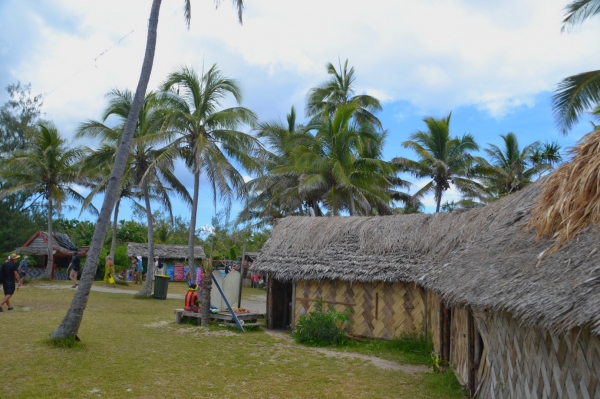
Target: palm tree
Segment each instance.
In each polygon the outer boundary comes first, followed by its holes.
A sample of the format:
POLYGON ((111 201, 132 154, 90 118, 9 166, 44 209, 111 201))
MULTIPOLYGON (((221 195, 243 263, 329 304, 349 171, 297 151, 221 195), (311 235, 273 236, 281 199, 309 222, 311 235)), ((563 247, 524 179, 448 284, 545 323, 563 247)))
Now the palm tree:
POLYGON ((484 194, 485 188, 475 178, 483 172, 480 166, 483 160, 473 156, 469 153, 479 149, 473 137, 469 134, 454 138, 450 136, 450 123, 452 112, 447 117, 440 119, 429 117, 422 119, 428 127, 428 131, 417 131, 411 135, 409 140, 402 143, 402 147, 413 149, 417 154, 420 160, 416 161, 401 157, 395 158, 391 161, 417 178, 432 178, 429 182, 413 196, 418 199, 433 191, 436 202, 436 212, 440 211, 441 202, 444 191, 449 190, 451 183, 462 193, 470 197, 484 194))
MULTIPOLYGON (((145 203, 148 229, 148 252, 147 256, 150 263, 154 258, 154 242, 153 219, 151 208, 151 200, 158 200, 168 210, 172 218, 170 195, 172 191, 187 202, 191 202, 189 195, 185 188, 174 175, 174 158, 175 152, 167 148, 155 148, 164 138, 162 131, 165 115, 162 105, 154 93, 150 92, 146 97, 138 118, 138 123, 134 135, 132 151, 128 161, 125 177, 122 181, 121 195, 128 195, 133 187, 137 187, 145 203)), ((103 138, 105 153, 100 158, 110 162, 114 157, 114 150, 121 136, 123 123, 116 129, 111 129, 99 122, 89 121, 79 127, 78 136, 95 136, 99 135, 103 138)), ((111 90, 107 95, 109 99, 109 104, 103 115, 104 122, 112 116, 118 117, 124 123, 131 107, 133 95, 130 91, 111 90)), ((150 296, 152 285, 153 267, 148 267, 146 282, 138 296, 150 296)), ((90 163, 94 166, 98 161, 90 163)), ((117 211, 115 203, 115 217, 117 211)))
MULTIPOLYGON (((600 70, 596 70, 567 77, 560 82, 556 91, 552 99, 552 104, 553 112, 559 127, 563 134, 567 134, 572 127, 577 123, 580 116, 585 112, 600 102, 600 70)), ((563 20, 563 31, 581 23, 587 19, 600 13, 600 0, 574 0, 566 6, 566 14, 563 20)))
POLYGON ((377 143, 380 139, 376 131, 367 127, 371 126, 352 123, 352 119, 361 106, 356 102, 348 102, 337 107, 333 119, 324 114, 319 118, 314 119, 317 132, 309 144, 295 145, 290 154, 295 163, 291 166, 284 166, 274 169, 273 174, 296 173, 300 175, 298 190, 299 194, 306 198, 307 203, 315 199, 328 205, 332 215, 338 215, 341 209, 347 209, 352 215, 369 213, 374 206, 393 212, 389 208, 390 199, 389 190, 393 185, 386 177, 395 174, 395 166, 380 159, 361 156, 360 148, 367 143, 377 143))
POLYGON ((79 168, 77 164, 85 155, 87 150, 82 147, 68 148, 66 140, 60 137, 60 133, 52 123, 40 123, 30 139, 28 148, 17 152, 7 160, 4 168, 0 172, 2 177, 15 186, 0 191, 0 197, 17 192, 32 190, 43 194, 47 200, 48 244, 47 264, 45 273, 47 277, 51 277, 53 262, 53 237, 52 218, 55 207, 59 211, 67 198, 72 198, 82 202, 84 198, 71 187, 77 180, 79 168))
POLYGON ((513 132, 501 136, 505 144, 502 148, 492 144, 488 144, 489 148, 484 149, 491 161, 493 170, 493 174, 488 177, 488 181, 501 196, 517 191, 528 185, 536 174, 541 174, 550 167, 546 157, 555 159, 556 155, 550 152, 555 148, 551 145, 546 148, 547 154, 544 153, 544 147, 537 141, 526 146, 521 150, 519 146, 517 138, 513 132))
MULTIPOLYGON (((102 246, 110 222, 110 218, 120 187, 120 182, 124 173, 136 125, 146 92, 153 64, 157 35, 158 18, 162 0, 153 0, 148 25, 148 32, 145 55, 140 76, 131 108, 127 118, 122 138, 115 159, 114 165, 96 226, 79 288, 64 319, 51 335, 52 338, 76 338, 79 327, 86 307, 87 301, 98 263, 102 246)), ((184 15, 188 28, 191 16, 191 0, 184 0, 184 15)), ((242 22, 243 0, 231 0, 237 8, 239 21, 242 22)), ((216 0, 217 7, 220 1, 216 0)))
POLYGON ((262 151, 262 147, 257 139, 238 130, 239 126, 244 124, 253 125, 256 121, 256 115, 248 109, 240 106, 220 110, 222 101, 231 94, 239 105, 242 99, 241 89, 236 81, 223 76, 216 64, 200 77, 193 69, 184 66, 169 75, 161 87, 163 91, 162 98, 168 105, 169 113, 169 128, 177 135, 170 146, 177 150, 194 176, 193 196, 188 245, 188 258, 193 280, 195 278, 194 253, 196 222, 200 181, 200 175, 204 174, 208 179, 212 192, 215 205, 218 198, 225 202, 225 208, 228 212, 235 196, 243 196, 245 186, 243 176, 231 162, 233 160, 251 173, 260 171, 262 167, 257 158, 262 151))
POLYGON ((354 86, 355 79, 353 66, 348 72, 348 60, 346 60, 343 67, 340 64, 340 73, 331 62, 327 64, 327 73, 332 76, 330 79, 319 86, 310 90, 307 101, 307 116, 313 116, 318 115, 324 112, 333 118, 338 106, 345 103, 354 102, 358 105, 355 116, 358 123, 365 123, 372 124, 382 130, 382 124, 374 113, 383 109, 377 99, 368 95, 354 95, 355 91, 354 86))
POLYGON ((296 124, 296 110, 292 105, 290 113, 286 117, 287 125, 279 122, 267 122, 259 123, 257 127, 257 137, 264 140, 271 151, 267 155, 264 174, 246 183, 246 191, 249 192, 244 208, 238 216, 237 223, 243 223, 254 222, 253 227, 258 228, 273 224, 274 220, 290 215, 303 215, 303 198, 298 192, 298 188, 301 174, 294 172, 274 175, 273 170, 283 166, 294 166, 291 152, 294 147, 302 143, 312 142, 313 138, 306 127, 296 124))

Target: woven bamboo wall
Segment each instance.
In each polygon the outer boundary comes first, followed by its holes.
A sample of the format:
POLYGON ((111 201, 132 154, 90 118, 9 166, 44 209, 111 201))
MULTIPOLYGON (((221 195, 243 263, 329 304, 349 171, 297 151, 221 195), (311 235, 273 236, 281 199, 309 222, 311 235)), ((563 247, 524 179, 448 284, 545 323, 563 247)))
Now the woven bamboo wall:
POLYGON ((484 341, 486 356, 485 364, 480 371, 478 397, 499 399, 516 398, 562 398, 566 399, 587 398, 600 398, 600 340, 598 336, 590 334, 589 328, 575 330, 559 335, 532 327, 520 326, 518 320, 505 313, 490 314, 482 312, 475 312, 475 321, 484 341))
POLYGON ((454 367, 457 377, 462 385, 466 385, 469 379, 468 348, 469 348, 468 335, 468 312, 467 308, 455 307, 452 310, 450 357, 450 362, 454 367))
POLYGON ((427 311, 426 311, 428 323, 428 334, 430 335, 433 342, 434 352, 439 354, 441 350, 440 333, 441 329, 440 312, 440 302, 439 298, 435 293, 431 291, 427 291, 426 304, 427 302, 427 311))
POLYGON ((412 283, 355 283, 334 280, 321 282, 309 281, 301 281, 296 284, 296 290, 294 324, 298 323, 300 316, 308 312, 313 311, 317 298, 322 298, 326 305, 333 304, 336 310, 341 311, 349 307, 353 309, 350 331, 353 335, 390 339, 396 337, 402 332, 424 332, 426 323, 425 312, 425 292, 412 283))

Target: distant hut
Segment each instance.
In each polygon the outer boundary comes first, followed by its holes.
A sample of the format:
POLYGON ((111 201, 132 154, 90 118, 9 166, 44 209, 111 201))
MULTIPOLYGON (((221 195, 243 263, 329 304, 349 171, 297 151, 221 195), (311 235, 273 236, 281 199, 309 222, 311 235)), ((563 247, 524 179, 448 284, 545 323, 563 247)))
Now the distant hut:
POLYGON ((471 393, 481 398, 561 397, 565 398, 600 397, 600 266, 600 229, 596 226, 588 226, 553 254, 548 250, 556 244, 548 238, 537 239, 535 231, 526 226, 545 183, 542 181, 483 208, 466 212, 375 217, 289 217, 279 221, 254 264, 253 270, 270 277, 267 301, 267 322, 269 329, 295 325, 301 315, 311 311, 319 298, 338 309, 353 308, 351 334, 388 339, 405 332, 421 332, 431 336, 435 351, 452 364, 459 379, 471 393))
MULTIPOLYGON (((154 244, 154 256, 157 256, 162 259, 168 261, 180 261, 184 262, 188 257, 188 245, 154 244)), ((148 243, 130 243, 127 244, 127 256, 142 256, 144 259, 148 257, 148 243)), ((195 260, 201 260, 206 258, 203 245, 194 245, 194 256, 195 260)))
MULTIPOLYGON (((87 257, 88 246, 77 247, 66 234, 58 233, 53 233, 53 268, 51 278, 61 280, 67 279, 66 270, 73 256, 73 252, 77 252, 79 257, 87 257)), ((31 267, 28 272, 28 277, 33 278, 40 277, 44 272, 47 264, 48 250, 48 233, 44 231, 38 231, 33 235, 20 247, 15 250, 16 253, 28 255, 36 259, 37 267, 31 267)))

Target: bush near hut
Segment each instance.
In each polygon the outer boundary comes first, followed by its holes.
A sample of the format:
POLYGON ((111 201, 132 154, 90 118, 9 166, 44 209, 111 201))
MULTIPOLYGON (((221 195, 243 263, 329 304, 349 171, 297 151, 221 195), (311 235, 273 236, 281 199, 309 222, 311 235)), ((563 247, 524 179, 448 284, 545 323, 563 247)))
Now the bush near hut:
POLYGON ((323 299, 319 298, 316 303, 315 310, 307 314, 300 317, 298 324, 293 334, 298 343, 314 346, 322 346, 339 345, 345 342, 346 327, 349 322, 352 309, 348 308, 342 312, 336 311, 331 304, 326 312, 324 309, 323 299))

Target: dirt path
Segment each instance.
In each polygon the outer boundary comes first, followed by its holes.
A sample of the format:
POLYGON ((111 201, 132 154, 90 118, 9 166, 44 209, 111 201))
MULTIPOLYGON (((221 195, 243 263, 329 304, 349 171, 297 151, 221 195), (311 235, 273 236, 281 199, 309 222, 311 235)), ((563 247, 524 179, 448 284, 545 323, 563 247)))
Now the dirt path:
MULTIPOLYGON (((400 364, 395 362, 382 359, 374 356, 370 356, 362 354, 347 352, 342 352, 324 348, 304 347, 299 348, 317 353, 324 354, 325 356, 339 358, 359 359, 372 362, 371 363, 375 366, 382 369, 396 370, 400 370, 410 374, 425 373, 432 372, 429 368, 423 365, 410 365, 400 364)), ((285 346, 291 346, 294 342, 292 337, 282 331, 272 330, 265 330, 266 333, 270 335, 281 339, 288 342, 285 346)))
MULTIPOLYGON (((266 313, 266 294, 264 295, 252 296, 247 299, 242 299, 241 303, 241 307, 248 309, 252 312, 261 313, 266 313)), ((124 294, 134 295, 137 291, 135 290, 131 290, 101 286, 92 286, 91 290, 97 292, 124 294)), ((36 284, 34 288, 51 289, 60 289, 73 290, 70 286, 66 285, 48 284, 36 284)), ((172 299, 184 299, 184 294, 175 294, 167 293, 167 298, 172 299)), ((27 288, 27 285, 22 288, 27 288)), ((236 304, 232 306, 238 305, 236 304)))

